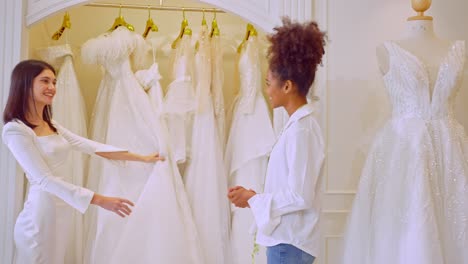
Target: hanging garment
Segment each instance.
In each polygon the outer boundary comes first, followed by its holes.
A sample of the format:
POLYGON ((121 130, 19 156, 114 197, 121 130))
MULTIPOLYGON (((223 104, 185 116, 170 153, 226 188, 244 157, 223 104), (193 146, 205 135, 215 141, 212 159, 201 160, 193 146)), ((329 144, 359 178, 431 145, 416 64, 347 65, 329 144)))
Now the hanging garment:
MULTIPOLYGON (((170 136, 170 144, 174 152, 175 158, 177 163, 185 163, 190 154, 191 139, 193 122, 193 113, 195 109, 195 97, 193 85, 193 75, 194 59, 193 48, 191 45, 191 36, 187 35, 183 35, 175 52, 173 66, 173 80, 169 85, 164 100, 164 113, 169 131, 171 131, 170 136)), ((182 169, 181 173, 184 174, 182 169)))
MULTIPOLYGON (((150 68, 146 70, 140 70, 135 73, 135 75, 140 84, 148 95, 158 117, 162 116, 164 104, 164 96, 162 88, 160 84, 162 77, 159 71, 159 67, 156 61, 156 54, 158 41, 162 41, 159 39, 151 39, 146 42, 151 46, 152 63, 153 62, 150 68)), ((161 120, 157 121, 161 123, 161 120)))
MULTIPOLYGON (((156 115, 155 118, 161 116, 163 109, 163 101, 164 97, 162 89, 159 81, 162 77, 159 73, 159 68, 157 63, 153 63, 151 67, 147 70, 141 70, 136 72, 135 75, 140 84, 143 88, 147 94, 154 108, 154 111, 156 115)), ((157 121, 161 123, 161 120, 157 121)))
POLYGON ((206 25, 202 26, 197 53, 195 59, 196 86, 195 95, 196 106, 194 115, 191 151, 190 158, 187 163, 184 179, 185 184, 200 237, 200 241, 207 264, 230 263, 229 245, 229 205, 227 197, 227 182, 225 168, 223 162, 223 155, 219 141, 218 132, 214 113, 213 102, 210 90, 211 76, 210 44, 206 25))
POLYGON ((140 196, 130 218, 121 232, 122 236, 113 254, 109 258, 109 263, 121 264, 134 263, 183 263, 204 264, 204 261, 195 224, 192 217, 191 210, 182 179, 168 144, 169 133, 164 119, 158 107, 162 101, 162 91, 159 82, 160 76, 156 62, 147 70, 140 70, 135 74, 140 83, 146 88, 151 100, 152 105, 156 114, 153 118, 154 133, 158 136, 160 151, 168 159, 164 162, 157 163, 140 196), (173 186, 171 190, 168 186, 173 186))
POLYGON ((212 72, 211 89, 213 101, 216 122, 220 144, 222 148, 223 154, 225 149, 226 139, 225 141, 226 135, 225 120, 226 118, 223 89, 224 83, 223 58, 223 53, 220 36, 212 36, 211 41, 211 60, 212 72))
POLYGON ((345 235, 343 263, 382 264, 424 263, 431 264, 468 263, 468 254, 466 247, 468 240, 467 224, 468 206, 468 140, 463 128, 454 117, 455 95, 459 89, 465 61, 465 42, 457 41, 451 47, 439 66, 438 74, 431 94, 428 69, 419 58, 393 42, 384 43, 390 58, 390 69, 383 77, 393 107, 392 117, 377 135, 368 155, 363 171, 345 235))
POLYGON ((139 256, 143 263, 196 263, 197 245, 191 241, 197 237, 195 228, 182 182, 172 169, 172 157, 165 145, 164 131, 160 127, 155 109, 148 96, 138 82, 131 69, 130 60, 131 55, 135 61, 142 61, 141 57, 147 55, 148 47, 143 38, 123 27, 119 27, 115 30, 88 41, 82 46, 82 54, 85 62, 99 64, 106 70, 101 83, 93 115, 92 136, 99 141, 113 143, 118 146, 127 147, 131 152, 147 154, 158 152, 167 157, 167 161, 154 164, 136 163, 127 163, 124 169, 102 163, 91 163, 89 177, 99 177, 99 192, 105 195, 125 197, 136 203, 131 217, 121 219, 102 210, 97 211, 95 227, 89 240, 89 254, 88 259, 90 263, 130 263, 127 258, 139 256), (135 240, 137 235, 145 237, 135 240), (159 258, 149 260, 151 256, 159 258), (151 237, 151 244, 146 243, 151 237), (168 240, 168 234, 172 234, 168 240))
MULTIPOLYGON (((240 92, 235 102, 233 118, 226 149, 225 158, 226 164, 229 174, 229 186, 242 186, 248 189, 252 189, 259 193, 263 191, 263 186, 269 154, 275 141, 275 136, 266 102, 261 91, 261 73, 258 43, 256 37, 250 37, 245 48, 240 55, 238 66, 240 77, 240 92)), ((255 236, 248 232, 254 221, 251 211, 237 208, 231 205, 231 220, 232 224, 231 237, 231 242, 234 264, 251 263, 252 259, 251 255, 254 249, 255 236)), ((255 263, 266 263, 265 249, 263 248, 255 257, 255 263)))
MULTIPOLYGON (((54 119, 75 134, 82 137, 87 137, 86 114, 85 106, 74 67, 73 54, 70 46, 66 43, 65 45, 53 46, 37 50, 37 52, 41 59, 52 65, 57 70, 56 83, 56 93, 54 97, 52 108, 54 113, 54 119)), ((73 231, 69 238, 67 245, 66 263, 83 263, 83 220, 83 215, 76 211, 72 211, 73 219, 69 227, 73 231)), ((72 183, 79 186, 85 186, 85 178, 86 158, 82 153, 72 150, 66 166, 69 168, 68 173, 71 173, 72 183)))
POLYGON ((70 239, 74 232, 72 228, 74 214, 74 208, 82 214, 87 210, 94 195, 93 191, 72 184, 72 175, 68 162, 72 148, 77 151, 91 155, 97 152, 113 152, 126 150, 102 144, 77 136, 54 121, 52 122, 58 133, 45 136, 37 136, 34 131, 22 122, 17 120, 6 123, 2 132, 2 140, 8 147, 13 155, 25 172, 29 184, 24 206, 16 221, 14 232, 14 237, 16 249, 15 264, 52 264, 75 263, 65 261, 70 239))

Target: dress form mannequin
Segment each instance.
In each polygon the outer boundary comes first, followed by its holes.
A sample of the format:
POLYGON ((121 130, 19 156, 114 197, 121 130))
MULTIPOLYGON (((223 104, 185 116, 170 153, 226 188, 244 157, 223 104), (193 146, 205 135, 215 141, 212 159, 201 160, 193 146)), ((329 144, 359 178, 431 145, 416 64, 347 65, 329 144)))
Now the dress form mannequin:
MULTIPOLYGON (((406 26, 405 34, 402 39, 394 42, 402 48, 417 57, 426 67, 428 71, 431 84, 433 84, 437 76, 439 66, 442 60, 449 50, 450 46, 453 42, 448 40, 441 39, 434 33, 432 17, 424 15, 424 12, 431 6, 431 0, 412 0, 412 7, 418 14, 417 16, 409 17, 406 26)), ((384 45, 379 45, 377 48, 377 58, 380 70, 385 76, 389 69, 389 60, 388 53, 384 45)), ((433 89, 433 85, 429 86, 433 89)))
POLYGON ((382 78, 391 106, 391 116, 383 127, 378 131, 367 156, 343 238, 342 264, 406 264, 410 263, 439 264, 468 264, 468 253, 465 249, 468 242, 468 222, 465 218, 468 214, 468 171, 467 138, 460 123, 456 120, 454 111, 456 95, 460 91, 465 63, 466 50, 464 41, 449 41, 438 38, 433 32, 432 18, 424 16, 423 12, 430 6, 430 0, 413 1, 413 9, 416 4, 422 4, 424 9, 414 9, 421 13, 408 19, 405 36, 401 40, 384 42, 377 50, 378 63, 383 74, 382 78))

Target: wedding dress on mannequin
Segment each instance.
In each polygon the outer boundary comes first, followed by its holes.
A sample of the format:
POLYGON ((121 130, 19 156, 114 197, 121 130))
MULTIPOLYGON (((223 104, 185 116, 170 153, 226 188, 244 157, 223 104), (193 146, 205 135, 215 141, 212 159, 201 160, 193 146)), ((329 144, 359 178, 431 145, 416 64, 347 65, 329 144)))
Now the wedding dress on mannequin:
MULTIPOLYGON (((229 186, 244 186, 259 192, 263 191, 264 177, 266 172, 268 157, 275 140, 275 135, 271 122, 267 104, 263 96, 258 42, 256 36, 251 36, 240 56, 238 66, 240 77, 240 92, 235 102, 233 117, 227 144, 225 155, 226 166, 229 174, 229 186)), ((248 232, 255 220, 250 210, 239 209, 232 206, 231 221, 232 225, 231 236, 231 242, 234 264, 251 263, 251 255, 254 249, 255 237, 248 232)), ((256 257, 255 263, 266 263, 266 255, 263 248, 256 257)))
MULTIPOLYGON (((53 101, 54 119, 73 133, 82 137, 87 138, 86 111, 84 102, 74 67, 73 53, 69 44, 61 45, 38 49, 37 52, 40 58, 53 66, 57 71, 56 94, 53 101)), ((66 260, 67 263, 82 263, 83 245, 83 215, 73 210, 73 221, 69 226, 73 231, 69 238, 67 249, 66 260)), ((66 167, 70 168, 72 183, 79 186, 84 186, 85 179, 85 165, 86 157, 78 151, 72 150, 69 159, 68 157, 66 167)))
POLYGON ((198 49, 195 59, 196 88, 195 93, 195 99, 196 105, 193 122, 192 142, 190 158, 187 163, 184 179, 185 184, 200 237, 200 241, 207 264, 230 263, 229 248, 229 206, 227 198, 227 182, 221 145, 219 141, 218 132, 214 111, 212 96, 210 89, 211 79, 211 55, 209 38, 207 26, 203 25, 201 30, 198 49))
POLYGON ((385 84, 393 107, 392 117, 377 135, 368 155, 362 174, 358 190, 345 234, 343 263, 382 264, 399 264, 414 263, 437 264, 468 263, 468 254, 465 249, 468 242, 468 139, 463 128, 454 116, 454 106, 456 95, 459 89, 464 69, 465 57, 465 41, 449 42, 437 39, 432 34, 432 20, 408 21, 408 38, 398 42, 390 41, 383 44, 379 50, 379 60, 385 84))
MULTIPOLYGON (((181 179, 173 168, 172 154, 166 145, 166 133, 162 122, 158 122, 156 109, 132 72, 130 56, 136 61, 142 61, 149 48, 141 36, 122 27, 87 41, 82 48, 83 60, 88 63, 101 64, 105 70, 94 109, 92 135, 95 140, 114 144, 139 153, 150 153, 159 152, 168 160, 154 164, 138 164, 128 163, 123 167, 110 166, 105 163, 91 163, 89 177, 99 177, 99 191, 106 195, 126 197, 136 203, 131 217, 123 219, 99 210, 92 226, 95 230, 90 229, 91 235, 89 241, 89 263, 131 263, 130 257, 138 263, 197 263, 197 244, 192 241, 197 239, 195 227, 192 219, 188 201, 185 196, 181 179)), ((148 71, 148 79, 157 79, 157 71, 148 71)))

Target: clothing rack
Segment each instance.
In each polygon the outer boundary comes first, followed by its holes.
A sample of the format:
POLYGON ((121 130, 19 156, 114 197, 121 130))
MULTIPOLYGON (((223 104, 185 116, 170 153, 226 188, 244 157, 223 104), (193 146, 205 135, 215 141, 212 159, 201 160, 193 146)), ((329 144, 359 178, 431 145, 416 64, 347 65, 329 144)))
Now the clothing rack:
POLYGON ((96 2, 94 3, 90 3, 85 5, 85 6, 96 7, 101 7, 120 8, 131 9, 154 10, 175 11, 196 12, 219 13, 226 13, 223 10, 215 8, 188 7, 166 6, 161 6, 163 5, 157 6, 148 5, 134 4, 122 4, 106 3, 102 3, 96 2))

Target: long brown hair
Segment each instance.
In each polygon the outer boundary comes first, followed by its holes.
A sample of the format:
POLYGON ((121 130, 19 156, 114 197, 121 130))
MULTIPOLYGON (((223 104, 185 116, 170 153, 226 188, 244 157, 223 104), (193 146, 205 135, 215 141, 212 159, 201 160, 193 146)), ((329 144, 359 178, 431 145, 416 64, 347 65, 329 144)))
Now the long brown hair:
MULTIPOLYGON (((43 61, 37 60, 24 60, 17 64, 13 70, 11 76, 11 82, 8 100, 3 113, 3 120, 5 124, 16 119, 21 121, 32 129, 37 127, 26 120, 26 114, 30 111, 28 102, 31 97, 34 100, 32 89, 33 91, 33 85, 34 79, 46 69, 51 70, 55 75, 56 73, 53 67, 49 64, 43 61)), ((54 132, 58 132, 51 122, 52 118, 52 110, 50 105, 46 105, 43 110, 42 117, 49 125, 54 132)))

